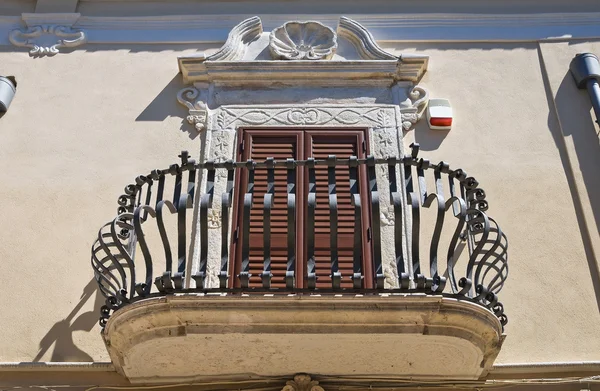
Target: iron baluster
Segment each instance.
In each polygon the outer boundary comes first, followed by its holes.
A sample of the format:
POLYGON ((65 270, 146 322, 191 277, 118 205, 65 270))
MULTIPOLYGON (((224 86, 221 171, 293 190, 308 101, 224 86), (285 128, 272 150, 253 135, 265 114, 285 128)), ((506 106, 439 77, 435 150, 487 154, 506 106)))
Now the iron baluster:
POLYGON ((263 247, 264 255, 263 270, 260 276, 262 280, 263 288, 270 289, 272 276, 271 269, 271 210, 274 204, 275 181, 274 162, 274 158, 270 157, 266 160, 267 166, 267 189, 264 195, 263 202, 263 215, 264 219, 263 240, 263 247))
POLYGON ((315 161, 313 158, 309 158, 306 163, 306 166, 308 170, 308 190, 306 235, 307 247, 307 283, 310 290, 316 289, 316 285, 317 277, 316 272, 315 249, 315 213, 317 204, 316 189, 317 191, 316 182, 315 161))
POLYGON ((362 272, 362 254, 363 250, 362 243, 363 242, 362 237, 363 232, 362 227, 362 209, 358 178, 358 160, 356 156, 351 156, 349 160, 349 178, 350 186, 351 202, 354 207, 354 217, 355 227, 354 231, 353 270, 352 280, 354 289, 358 289, 362 288, 363 277, 362 272))
POLYGON ((455 187, 455 177, 459 180, 463 177, 464 174, 462 170, 457 170, 449 174, 449 185, 450 197, 446 202, 445 208, 446 212, 452 205, 454 216, 458 219, 457 224, 448 248, 447 259, 447 273, 449 280, 452 293, 458 293, 459 289, 458 282, 455 276, 454 268, 456 261, 456 253, 459 240, 463 232, 465 224, 467 212, 466 202, 461 196, 456 194, 455 187))
POLYGON ((173 203, 169 200, 164 200, 165 175, 161 173, 159 178, 157 194, 156 217, 157 225, 161 239, 165 254, 165 270, 161 276, 156 277, 155 281, 155 285, 160 292, 168 292, 173 289, 172 278, 172 253, 168 235, 165 227, 163 211, 165 207, 173 214, 177 211, 173 203))
POLYGON ((249 280, 251 276, 249 272, 250 264, 249 254, 250 232, 250 217, 253 199, 255 172, 255 167, 256 163, 249 159, 246 163, 247 174, 248 178, 247 190, 244 196, 243 211, 243 217, 242 248, 242 255, 241 270, 238 276, 242 288, 249 288, 249 280))
POLYGON ((205 289, 207 288, 206 273, 208 258, 208 212, 209 208, 212 208, 214 193, 215 173, 215 168, 213 160, 206 162, 207 177, 206 192, 201 196, 200 203, 200 258, 197 272, 193 276, 197 288, 205 289))
POLYGON ((430 245, 430 273, 432 282, 431 289, 435 292, 441 292, 444 290, 446 282, 446 278, 440 275, 438 269, 438 248, 444 223, 445 211, 445 202, 443 190, 443 186, 441 174, 449 172, 449 167, 447 163, 441 161, 434 169, 435 192, 428 195, 423 206, 429 208, 435 201, 436 209, 436 221, 430 245))
POLYGON ((412 166, 418 164, 417 159, 419 148, 419 144, 411 144, 412 152, 411 159, 404 165, 405 175, 405 181, 407 200, 408 205, 410 205, 412 213, 412 228, 411 247, 413 282, 417 289, 425 289, 426 280, 425 276, 421 274, 420 265, 420 255, 419 251, 420 235, 420 212, 421 196, 414 192, 412 173, 412 166))
POLYGON ((287 289, 293 289, 295 285, 296 241, 296 162, 292 159, 288 158, 286 161, 287 175, 287 219, 288 225, 287 229, 288 233, 287 239, 288 257, 285 279, 287 289))
POLYGON ((329 155, 327 158, 329 206, 331 227, 330 232, 330 243, 331 265, 331 272, 332 288, 338 291, 341 287, 342 274, 339 272, 338 255, 338 207, 336 189, 336 155, 329 155))

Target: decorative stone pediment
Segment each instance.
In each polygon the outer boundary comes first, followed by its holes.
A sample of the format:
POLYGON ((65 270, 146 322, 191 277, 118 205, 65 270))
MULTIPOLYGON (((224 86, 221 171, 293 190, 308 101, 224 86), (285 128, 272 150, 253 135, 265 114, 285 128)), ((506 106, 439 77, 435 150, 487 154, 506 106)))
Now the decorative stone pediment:
POLYGON ((225 44, 215 53, 209 56, 202 54, 177 58, 185 83, 190 86, 180 90, 177 100, 189 110, 186 120, 198 130, 221 131, 234 131, 240 127, 263 126, 289 127, 293 126, 366 127, 374 130, 385 129, 391 134, 408 129, 420 119, 428 101, 427 91, 415 85, 427 69, 428 55, 394 55, 382 49, 367 29, 349 18, 341 17, 335 29, 317 21, 289 21, 269 32, 264 32, 260 17, 253 17, 243 21, 231 30, 225 44))
POLYGON ((270 32, 264 32, 260 17, 253 17, 245 20, 232 29, 224 46, 217 52, 210 56, 200 55, 179 57, 179 67, 186 83, 204 82, 215 83, 225 86, 236 86, 251 81, 255 87, 276 85, 280 83, 293 83, 302 78, 303 85, 351 85, 351 83, 365 83, 367 79, 370 84, 389 85, 399 81, 418 82, 426 70, 429 56, 421 55, 404 55, 396 56, 386 52, 376 43, 372 35, 360 24, 346 17, 341 17, 335 31, 331 28, 315 21, 298 22, 294 21, 288 22, 270 32))

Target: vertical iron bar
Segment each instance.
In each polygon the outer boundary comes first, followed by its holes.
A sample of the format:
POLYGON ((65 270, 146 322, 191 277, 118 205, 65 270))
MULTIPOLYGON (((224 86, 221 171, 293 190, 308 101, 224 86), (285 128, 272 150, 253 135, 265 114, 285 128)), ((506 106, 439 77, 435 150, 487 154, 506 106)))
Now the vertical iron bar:
POLYGON ((244 196, 243 216, 242 249, 242 258, 241 271, 238 277, 240 280, 242 288, 249 288, 249 280, 251 276, 249 272, 250 266, 249 251, 250 237, 250 218, 253 199, 255 172, 256 163, 252 160, 247 160, 246 164, 248 179, 247 191, 244 196))
POLYGON ((449 168, 448 164, 444 162, 440 162, 434 169, 434 180, 435 192, 428 195, 425 201, 424 207, 430 207, 435 201, 437 208, 436 221, 430 245, 430 274, 432 283, 431 288, 433 292, 443 292, 446 282, 446 278, 439 275, 438 266, 438 248, 444 223, 445 213, 445 199, 443 191, 443 186, 441 174, 444 173, 448 173, 449 168))
POLYGON ((172 275, 172 252, 168 236, 164 222, 163 209, 166 205, 172 213, 176 211, 175 209, 170 201, 164 200, 165 176, 160 170, 153 170, 152 175, 153 179, 158 181, 156 200, 156 221, 165 255, 165 270, 162 275, 155 278, 154 284, 161 293, 172 289, 173 287, 171 279, 172 275))
POLYGON ((264 255, 263 270, 260 276, 262 280, 263 288, 270 289, 272 276, 271 269, 271 210, 273 206, 275 182, 274 163, 274 158, 270 157, 266 159, 267 175, 267 187, 265 195, 264 193, 263 206, 264 227, 263 232, 263 245, 264 255))
POLYGON ((285 280, 287 289, 293 289, 295 286, 296 248, 296 165, 294 159, 289 158, 286 160, 287 176, 287 206, 288 236, 287 240, 288 254, 288 259, 285 280))
POLYGON ((455 254, 458 242, 460 239, 464 228, 467 210, 465 201, 460 195, 456 193, 455 182, 455 178, 459 180, 463 179, 464 172, 461 169, 451 172, 448 177, 449 183, 449 189, 451 197, 446 203, 445 209, 448 210, 452 206, 453 210, 453 214, 458 220, 456 227, 448 248, 447 261, 447 273, 452 291, 452 293, 458 293, 458 282, 455 276, 454 267, 456 260, 455 254))
POLYGON ((316 272, 315 249, 315 212, 317 203, 316 190, 317 188, 316 183, 315 162, 313 158, 308 158, 305 166, 308 168, 308 176, 307 225, 306 231, 307 251, 307 278, 308 288, 312 290, 316 289, 316 285, 317 277, 316 272))
POLYGON ((331 226, 330 235, 331 270, 332 288, 338 291, 341 287, 341 273, 339 272, 338 247, 338 209, 336 189, 336 178, 335 174, 336 162, 336 155, 329 155, 327 159, 328 173, 328 183, 329 205, 331 226))
POLYGON ((214 193, 215 173, 216 171, 214 161, 208 161, 204 164, 207 171, 207 176, 206 193, 201 195, 200 206, 200 258, 198 266, 198 271, 192 276, 196 282, 196 288, 201 289, 206 289, 206 273, 208 258, 208 212, 209 208, 212 208, 214 193))
POLYGON ((362 274, 362 264, 363 242, 362 237, 363 233, 362 226, 362 209, 358 178, 358 160, 356 156, 351 156, 349 159, 349 179, 352 206, 354 206, 354 220, 355 224, 354 231, 353 267, 353 273, 352 277, 354 290, 362 288, 363 275, 362 274))
POLYGON ((176 174, 173 203, 177 211, 177 229, 178 266, 176 271, 172 277, 175 289, 183 289, 183 284, 184 275, 186 268, 186 255, 187 251, 186 240, 186 218, 187 200, 181 195, 182 183, 182 171, 178 165, 176 165, 176 174))
POLYGON ((413 281, 417 289, 423 289, 425 286, 425 276, 421 274, 420 265, 420 255, 419 251, 420 233, 420 204, 421 206, 420 196, 414 191, 412 171, 412 166, 418 164, 417 159, 419 148, 419 144, 411 144, 412 155, 410 160, 404 165, 405 185, 406 186, 407 202, 411 207, 412 215, 412 226, 411 249, 412 263, 413 281))

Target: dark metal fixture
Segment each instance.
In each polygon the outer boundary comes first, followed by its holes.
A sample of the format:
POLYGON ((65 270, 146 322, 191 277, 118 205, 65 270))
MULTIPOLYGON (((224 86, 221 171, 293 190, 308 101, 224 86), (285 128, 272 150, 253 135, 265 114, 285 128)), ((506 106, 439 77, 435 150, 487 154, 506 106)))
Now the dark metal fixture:
POLYGON ((5 77, 0 75, 0 112, 6 112, 10 105, 16 92, 17 83, 15 78, 12 76, 5 77))
POLYGON ((570 70, 579 89, 587 88, 596 117, 596 122, 600 124, 600 63, 598 57, 591 53, 580 53, 573 58, 570 64, 570 70))
MULTIPOLYGON (((350 294, 411 293, 448 296, 484 306, 495 314, 503 325, 508 321, 497 295, 508 275, 507 238, 495 221, 487 215, 486 195, 476 179, 467 175, 462 169, 452 169, 445 161, 436 164, 418 157, 419 145, 413 143, 411 156, 361 159, 357 157, 297 160, 235 161, 195 163, 184 150, 179 164, 136 177, 135 183, 128 185, 118 202, 118 216, 100 229, 92 250, 92 267, 101 292, 107 299, 99 321, 103 327, 112 312, 140 299, 177 293, 195 293, 216 292, 232 294, 253 293, 337 294, 346 292, 350 294), (316 167, 327 167, 330 193, 336 186, 336 170, 350 170, 351 183, 357 179, 359 170, 365 169, 370 207, 355 201, 351 204, 359 220, 361 207, 369 208, 371 215, 368 221, 359 221, 356 226, 371 230, 371 241, 363 242, 358 227, 355 234, 355 246, 372 246, 372 275, 365 272, 360 261, 361 251, 355 251, 352 270, 341 270, 332 255, 330 270, 307 269, 304 277, 309 281, 308 288, 299 289, 293 284, 274 289, 268 277, 262 286, 249 286, 247 281, 252 272, 245 261, 239 274, 231 276, 229 239, 233 235, 229 218, 235 193, 243 195, 244 204, 237 207, 244 213, 241 235, 247 237, 250 229, 249 209, 255 196, 255 171, 287 170, 287 194, 289 213, 296 214, 295 193, 290 193, 296 170, 307 170, 309 179, 307 226, 308 243, 314 243, 315 229, 314 201, 318 190, 314 183, 316 167), (226 179, 219 205, 213 207, 219 211, 221 243, 211 244, 209 239, 210 219, 216 187, 216 177, 226 179), (190 261, 187 225, 191 210, 199 217, 199 252, 196 262, 190 261), (207 267, 210 246, 220 246, 220 266, 211 273, 207 267), (394 257, 389 275, 384 275, 382 256, 388 246, 394 257), (332 278, 332 285, 324 289, 316 288, 314 281, 329 274, 340 278, 332 278), (195 202, 196 177, 205 178, 206 189, 195 202), (170 236, 165 225, 166 216, 173 214, 178 222, 170 236), (247 185, 245 189, 235 189, 235 179, 241 175, 247 185), (162 243, 162 250, 152 251, 151 238, 162 243), (339 279, 352 280, 352 288, 341 288, 339 279), (428 225, 424 213, 435 214, 435 223, 428 225), (373 288, 366 288, 365 278, 371 278, 373 288), (391 287, 384 290, 384 279, 391 287), (441 243, 447 243, 442 253, 441 243), (173 189, 172 198, 166 194, 173 189), (384 180, 376 180, 383 174, 384 180)), ((242 254, 248 254, 248 240, 238 241, 242 254)), ((330 195, 329 208, 336 211, 338 200, 330 195)), ((330 213, 331 227, 338 226, 337 213, 330 213)), ((273 234, 269 223, 264 223, 264 236, 273 234)), ((294 253, 295 240, 287 240, 288 251, 294 253)), ((353 199, 358 200, 358 188, 351 184, 353 199)), ((309 244, 307 259, 314 257, 309 244)), ((266 192, 265 200, 273 194, 266 192)))

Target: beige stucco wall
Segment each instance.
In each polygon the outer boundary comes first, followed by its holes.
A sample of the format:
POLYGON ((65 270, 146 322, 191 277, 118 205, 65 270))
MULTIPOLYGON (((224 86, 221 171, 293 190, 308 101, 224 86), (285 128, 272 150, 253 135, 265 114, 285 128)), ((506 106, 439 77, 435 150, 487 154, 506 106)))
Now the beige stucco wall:
MULTIPOLYGON (((3 202, 0 229, 0 260, 5 278, 0 286, 0 361, 108 361, 99 333, 95 308, 102 304, 93 287, 88 253, 99 227, 115 215, 117 197, 135 175, 171 163, 182 148, 198 156, 200 139, 183 119, 187 113, 174 97, 182 86, 175 57, 195 50, 176 47, 145 46, 122 48, 88 45, 85 49, 49 58, 35 59, 5 46, 0 53, 3 74, 15 74, 19 83, 18 94, 9 111, 0 121, 0 198, 3 202)), ((501 294, 510 322, 506 329, 507 337, 497 362, 579 361, 600 359, 600 317, 590 266, 598 231, 590 200, 600 187, 590 171, 599 166, 598 143, 590 145, 585 130, 595 134, 589 122, 589 102, 584 94, 570 87, 565 76, 571 56, 580 49, 600 51, 600 44, 572 45, 562 43, 534 44, 397 44, 388 50, 426 53, 431 56, 429 70, 422 81, 433 96, 451 99, 455 114, 455 128, 448 133, 430 131, 423 122, 406 134, 407 145, 413 139, 421 143, 422 155, 434 161, 445 160, 477 177, 488 195, 492 214, 510 237, 510 278, 501 294), (568 120, 562 118, 586 103, 588 117, 571 115, 568 120), (555 95, 561 120, 560 126, 553 108, 555 95), (539 65, 543 54, 545 68, 539 65)))

